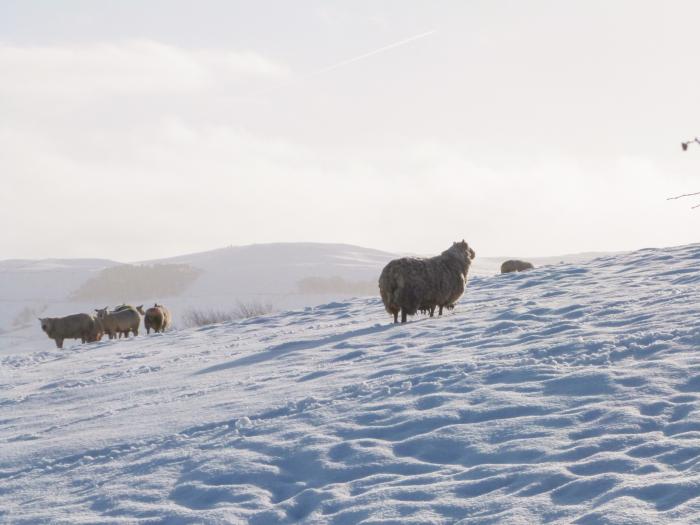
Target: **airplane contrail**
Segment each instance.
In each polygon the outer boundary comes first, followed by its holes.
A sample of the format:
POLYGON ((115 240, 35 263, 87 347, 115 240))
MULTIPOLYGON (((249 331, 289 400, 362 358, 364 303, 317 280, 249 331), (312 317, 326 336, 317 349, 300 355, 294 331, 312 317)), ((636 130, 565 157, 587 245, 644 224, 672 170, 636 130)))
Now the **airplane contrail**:
POLYGON ((363 59, 403 45, 408 43, 425 37, 435 33, 435 30, 431 30, 393 43, 363 54, 337 63, 316 71, 314 74, 324 73, 363 59))

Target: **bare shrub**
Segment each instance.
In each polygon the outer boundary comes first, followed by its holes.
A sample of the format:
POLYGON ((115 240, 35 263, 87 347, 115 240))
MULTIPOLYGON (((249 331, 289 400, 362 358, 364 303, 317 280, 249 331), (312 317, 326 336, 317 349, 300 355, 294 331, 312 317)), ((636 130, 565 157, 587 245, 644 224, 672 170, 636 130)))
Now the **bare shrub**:
POLYGON ((209 325, 256 317, 271 313, 275 310, 271 304, 257 301, 243 302, 239 301, 235 308, 229 310, 217 309, 190 309, 185 311, 180 317, 182 325, 186 327, 196 327, 209 325))
POLYGON ((223 310, 211 309, 202 310, 200 309, 189 309, 180 315, 181 324, 186 327, 195 327, 221 323, 235 319, 232 312, 223 310))
POLYGON ((245 319, 268 314, 273 312, 274 310, 273 306, 269 303, 263 303, 259 301, 241 302, 239 301, 234 311, 238 319, 245 319))

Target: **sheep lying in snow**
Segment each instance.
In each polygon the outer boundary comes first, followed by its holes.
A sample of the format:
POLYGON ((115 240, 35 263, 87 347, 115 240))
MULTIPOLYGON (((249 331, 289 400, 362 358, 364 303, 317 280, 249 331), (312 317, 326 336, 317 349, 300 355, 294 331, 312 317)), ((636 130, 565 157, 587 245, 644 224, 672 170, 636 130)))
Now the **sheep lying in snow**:
POLYGON ((57 348, 62 349, 64 339, 81 339, 82 343, 89 342, 99 341, 104 333, 100 321, 86 313, 81 313, 59 318, 40 318, 41 327, 48 337, 55 340, 57 348))
POLYGON ((137 311, 132 307, 126 307, 110 312, 107 311, 107 307, 100 309, 96 309, 97 314, 97 318, 101 323, 104 331, 109 337, 109 339, 113 339, 118 336, 123 336, 128 337, 130 331, 137 337, 140 323, 140 317, 137 311))
POLYGON ((501 274, 514 272, 518 272, 531 269, 534 269, 534 265, 530 262, 519 260, 508 260, 501 264, 501 274))
POLYGON ((462 295, 465 289, 469 267, 475 256, 474 252, 463 239, 438 256, 430 258, 403 258, 390 261, 383 270, 379 279, 379 289, 386 310, 394 316, 394 323, 398 322, 398 313, 401 312, 401 323, 406 322, 407 315, 413 315, 419 310, 433 315, 437 306, 441 315, 444 307, 451 309, 462 295))
POLYGON ((143 309, 143 305, 136 307, 140 314, 144 316, 144 325, 149 335, 152 328, 156 333, 164 331, 171 323, 171 318, 169 310, 165 307, 156 303, 153 307, 149 308, 145 311, 143 309))

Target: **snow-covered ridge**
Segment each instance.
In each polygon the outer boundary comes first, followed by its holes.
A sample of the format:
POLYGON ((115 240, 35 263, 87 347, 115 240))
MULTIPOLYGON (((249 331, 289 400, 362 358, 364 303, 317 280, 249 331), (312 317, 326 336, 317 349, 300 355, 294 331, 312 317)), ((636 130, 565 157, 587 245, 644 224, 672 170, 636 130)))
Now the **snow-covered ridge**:
POLYGON ((393 325, 378 299, 356 299, 244 321, 121 341, 107 341, 60 352, 43 344, 34 352, 0 357, 0 521, 58 522, 279 523, 579 523, 696 523, 700 504, 700 244, 603 257, 587 263, 550 266, 519 274, 473 278, 455 312, 439 318, 418 318, 405 325, 393 325))

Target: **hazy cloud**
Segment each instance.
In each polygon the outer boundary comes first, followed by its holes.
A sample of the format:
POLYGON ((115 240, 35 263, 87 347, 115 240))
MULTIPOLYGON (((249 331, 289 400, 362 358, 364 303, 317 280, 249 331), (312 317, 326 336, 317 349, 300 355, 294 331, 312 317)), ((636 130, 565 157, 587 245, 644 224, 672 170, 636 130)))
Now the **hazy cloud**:
POLYGON ((211 89, 219 90, 231 84, 255 78, 282 78, 290 73, 284 66, 251 51, 238 52, 212 49, 185 49, 146 40, 133 40, 117 43, 100 43, 82 46, 23 47, 0 45, 0 68, 3 72, 3 81, 0 85, 0 93, 6 96, 83 97, 93 97, 119 95, 163 95, 189 93, 211 89))
POLYGON ((157 4, 119 3, 120 7, 83 4, 72 11, 46 6, 63 24, 49 24, 22 3, 16 3, 17 24, 0 20, 0 169, 0 222, 13 225, 0 233, 0 257, 98 256, 135 260, 251 242, 296 241, 346 242, 401 252, 437 252, 454 239, 466 237, 481 255, 543 255, 574 251, 613 250, 696 241, 694 202, 666 201, 666 196, 697 190, 698 151, 680 152, 680 142, 699 133, 700 111, 692 102, 700 84, 700 75, 692 65, 698 5, 686 1, 682 10, 625 0, 612 6, 588 2, 510 4, 506 11, 496 2, 453 2, 445 5, 370 3, 346 6, 278 4, 279 16, 270 18, 268 5, 227 3, 195 12, 176 5, 164 20, 157 4), (322 75, 309 75, 328 64, 346 64, 322 75), (397 45, 434 27, 435 33, 397 45))

